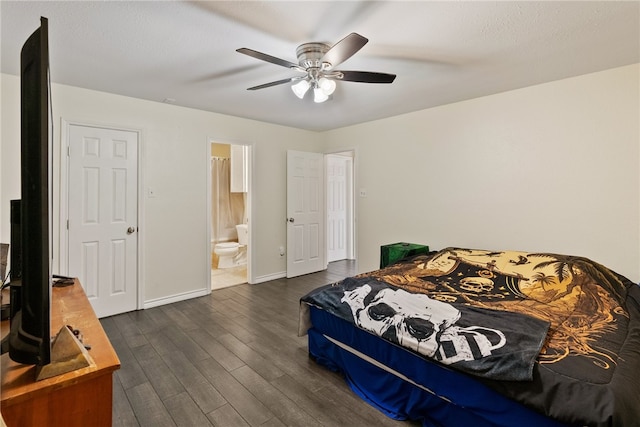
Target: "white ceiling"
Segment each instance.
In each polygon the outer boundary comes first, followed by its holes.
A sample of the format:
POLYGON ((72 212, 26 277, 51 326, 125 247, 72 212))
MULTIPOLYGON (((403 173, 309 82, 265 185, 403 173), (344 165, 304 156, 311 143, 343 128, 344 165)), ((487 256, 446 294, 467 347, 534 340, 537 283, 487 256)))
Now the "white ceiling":
POLYGON ((444 1, 230 1, 189 2, 155 1, 80 2, 76 1, 0 1, 1 26, 1 72, 18 75, 20 47, 44 15, 49 21, 51 75, 53 82, 160 102, 169 97, 178 105, 299 128, 322 131, 573 76, 640 62, 640 1, 563 2, 549 1, 526 2, 444 1), (236 48, 247 47, 296 63, 295 48, 303 42, 322 41, 332 44, 354 31, 368 38, 370 42, 337 69, 373 71, 398 74, 393 84, 369 84, 341 81, 331 100, 321 104, 296 98, 287 84, 249 92, 247 87, 295 76, 299 73, 237 53, 236 48))

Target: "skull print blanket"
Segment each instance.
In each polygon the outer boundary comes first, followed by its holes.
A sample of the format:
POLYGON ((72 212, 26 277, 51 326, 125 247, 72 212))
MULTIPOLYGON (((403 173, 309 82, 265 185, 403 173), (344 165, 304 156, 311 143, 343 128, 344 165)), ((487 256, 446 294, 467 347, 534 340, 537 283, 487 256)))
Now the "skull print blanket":
POLYGON ((407 259, 380 270, 359 275, 312 291, 301 299, 301 322, 304 316, 305 305, 315 306, 347 321, 362 329, 419 354, 475 376, 491 387, 550 416, 586 425, 625 425, 611 420, 623 420, 631 414, 638 414, 640 389, 640 287, 624 277, 589 259, 556 254, 448 248, 440 251, 407 259), (564 416, 568 407, 576 407, 571 416, 564 416))
POLYGON ((517 313, 495 311, 482 308, 440 301, 425 294, 409 292, 374 278, 365 276, 348 278, 339 283, 320 288, 308 294, 301 301, 316 306, 363 329, 391 342, 455 368, 479 376, 501 380, 522 380, 531 379, 534 362, 540 351, 549 327, 549 323, 530 316, 517 313))

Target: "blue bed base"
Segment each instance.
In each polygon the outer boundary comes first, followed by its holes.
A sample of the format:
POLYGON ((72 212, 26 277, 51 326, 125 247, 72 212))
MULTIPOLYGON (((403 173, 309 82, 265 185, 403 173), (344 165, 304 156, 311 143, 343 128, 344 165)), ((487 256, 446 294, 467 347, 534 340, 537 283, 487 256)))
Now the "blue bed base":
POLYGON ((313 327, 308 330, 309 354, 320 364, 343 374, 352 390, 364 400, 391 418, 399 420, 421 420, 424 427, 456 427, 463 426, 486 427, 568 427, 500 394, 469 376, 426 360, 402 348, 383 340, 355 327, 349 323, 315 307, 310 307, 310 317, 313 327))

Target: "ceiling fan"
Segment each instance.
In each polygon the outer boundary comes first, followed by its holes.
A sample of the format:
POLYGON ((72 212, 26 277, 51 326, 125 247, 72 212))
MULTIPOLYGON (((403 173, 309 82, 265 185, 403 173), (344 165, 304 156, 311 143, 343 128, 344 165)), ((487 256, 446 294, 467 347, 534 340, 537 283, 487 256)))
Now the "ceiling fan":
POLYGON ((326 101, 335 89, 337 80, 367 83, 392 83, 397 75, 377 72, 335 70, 335 67, 348 59, 361 49, 368 41, 368 39, 356 33, 351 33, 332 46, 325 43, 317 42, 304 43, 297 47, 296 52, 298 64, 247 48, 241 48, 236 51, 254 58, 295 70, 304 74, 248 88, 248 90, 256 90, 291 82, 296 82, 291 86, 294 94, 302 99, 309 89, 313 89, 314 101, 318 103, 326 101))

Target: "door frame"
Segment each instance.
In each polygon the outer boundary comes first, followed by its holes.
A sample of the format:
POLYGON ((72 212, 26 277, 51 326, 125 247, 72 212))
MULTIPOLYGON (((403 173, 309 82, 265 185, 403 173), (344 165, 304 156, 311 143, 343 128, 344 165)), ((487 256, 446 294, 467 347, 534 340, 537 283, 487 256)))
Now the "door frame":
MULTIPOLYGON (((347 235, 348 242, 347 247, 347 259, 357 261, 357 228, 356 224, 357 212, 356 184, 357 152, 357 148, 345 148, 325 152, 325 172, 327 167, 327 155, 341 155, 345 156, 345 153, 349 153, 352 160, 348 180, 349 192, 350 200, 348 200, 349 209, 347 215, 348 226, 347 227, 350 231, 347 235)), ((326 172, 325 174, 325 189, 328 184, 326 172)), ((325 199, 325 218, 326 216, 327 204, 325 199)), ((324 251, 327 251, 326 246, 324 251)))
POLYGON ((66 276, 68 272, 69 232, 67 227, 69 194, 69 148, 70 126, 76 126, 93 127, 112 130, 131 132, 136 133, 138 141, 137 154, 137 218, 138 230, 137 235, 138 241, 136 259, 136 310, 144 309, 144 276, 143 261, 145 234, 145 228, 140 226, 141 220, 144 216, 144 199, 143 195, 144 181, 144 174, 142 158, 144 141, 142 130, 125 126, 66 119, 61 118, 60 145, 60 159, 59 180, 60 184, 58 226, 59 245, 58 252, 59 256, 57 264, 59 273, 66 276))
MULTIPOLYGON (((323 165, 325 172, 323 183, 324 194, 323 201, 323 209, 324 211, 323 220, 325 224, 325 238, 324 249, 325 269, 328 265, 327 261, 327 252, 326 235, 327 231, 326 223, 327 211, 326 188, 328 184, 326 171, 327 165, 327 155, 334 155, 343 153, 351 153, 352 163, 350 174, 350 185, 351 201, 350 199, 351 211, 349 217, 351 233, 349 233, 350 243, 347 253, 347 259, 355 261, 357 269, 358 261, 357 256, 358 252, 357 247, 357 218, 358 206, 356 194, 357 182, 357 174, 358 162, 357 147, 348 147, 340 149, 336 149, 322 152, 323 156, 323 165)), ((285 269, 285 276, 288 274, 287 269, 285 269)), ((287 246, 287 253, 289 249, 287 246)))
POLYGON ((207 233, 206 250, 208 262, 206 265, 207 289, 207 293, 210 293, 212 289, 211 276, 211 263, 212 255, 211 242, 212 228, 211 224, 212 208, 212 201, 211 194, 212 190, 211 173, 211 144, 214 143, 228 145, 239 145, 248 147, 248 189, 246 199, 246 204, 248 223, 247 268, 247 283, 252 284, 257 283, 254 274, 253 261, 254 257, 252 256, 255 245, 254 240, 256 220, 253 209, 253 193, 255 188, 254 181, 254 168, 255 142, 238 141, 234 141, 223 138, 207 137, 205 146, 206 152, 205 156, 207 175, 206 189, 207 223, 207 233))

